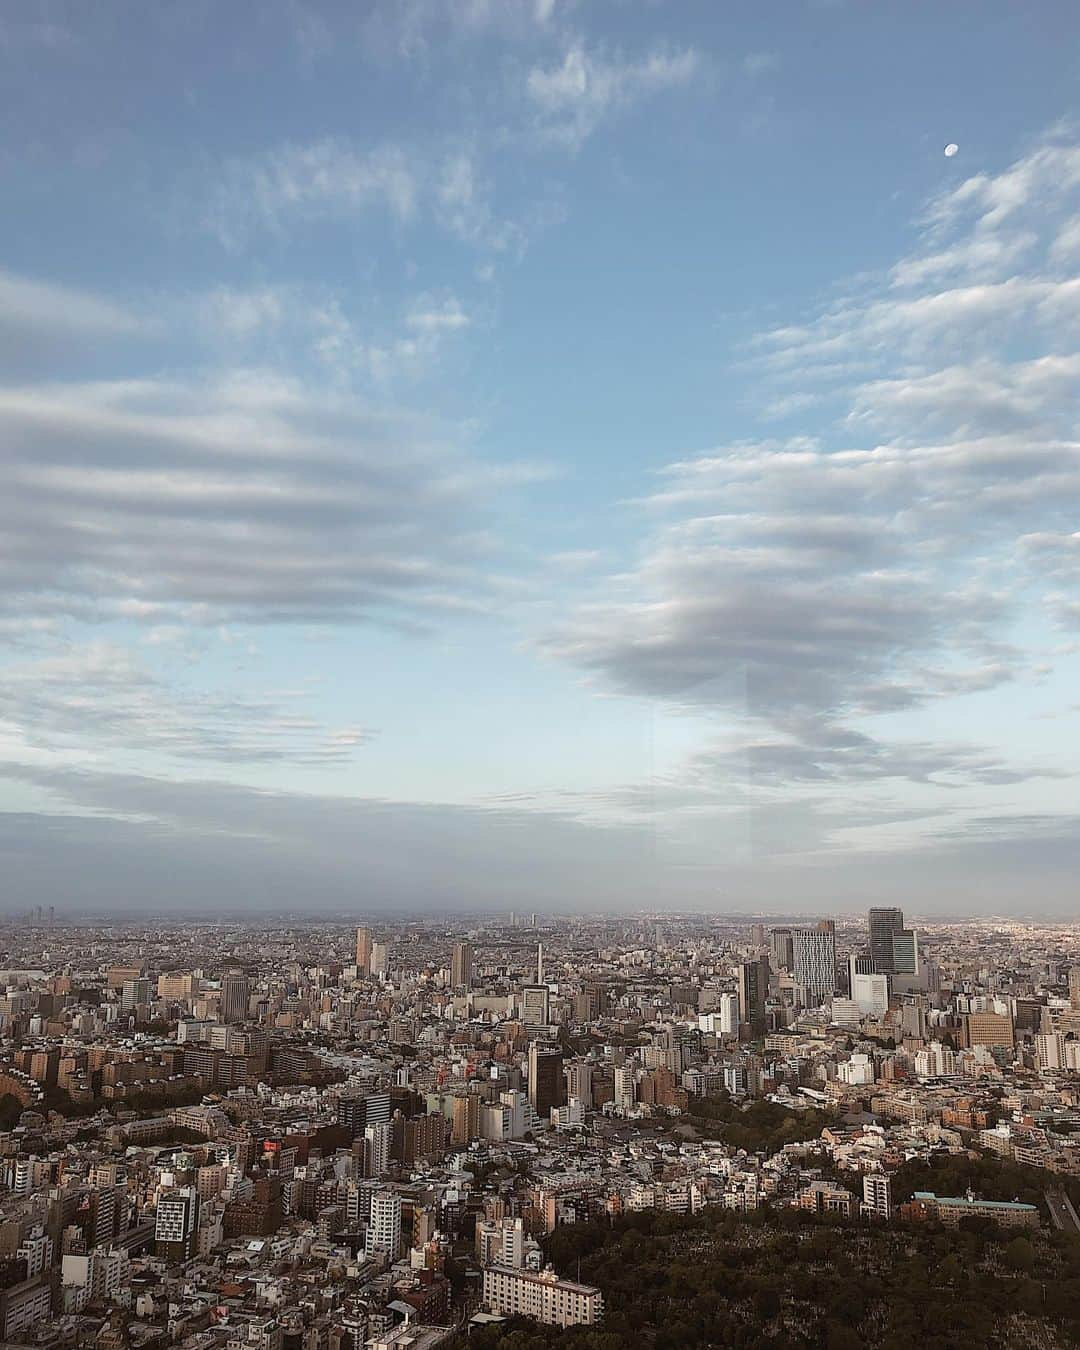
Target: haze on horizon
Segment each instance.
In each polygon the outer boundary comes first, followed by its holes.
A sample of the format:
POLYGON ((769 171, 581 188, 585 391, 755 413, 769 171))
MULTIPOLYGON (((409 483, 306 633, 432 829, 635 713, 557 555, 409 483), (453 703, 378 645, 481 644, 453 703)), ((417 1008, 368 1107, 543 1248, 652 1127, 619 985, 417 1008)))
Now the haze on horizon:
POLYGON ((258 6, 93 6, 30 0, 0 13, 0 857, 6 911, 226 911, 690 909, 835 913, 895 902, 914 914, 1075 913, 1080 862, 1080 520, 1080 124, 1076 120, 1076 7, 988 2, 978 13, 807 0, 775 23, 767 6, 519 0, 271 0, 258 6))

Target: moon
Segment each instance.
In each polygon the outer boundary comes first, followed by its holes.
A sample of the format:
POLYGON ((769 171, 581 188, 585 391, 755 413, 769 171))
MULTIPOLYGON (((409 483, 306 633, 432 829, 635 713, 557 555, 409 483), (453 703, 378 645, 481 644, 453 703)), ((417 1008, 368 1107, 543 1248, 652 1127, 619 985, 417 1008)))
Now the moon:
POLYGON ((945 157, 950 158, 954 157, 958 153, 959 147, 956 143, 948 143, 944 149, 944 153, 945 157))

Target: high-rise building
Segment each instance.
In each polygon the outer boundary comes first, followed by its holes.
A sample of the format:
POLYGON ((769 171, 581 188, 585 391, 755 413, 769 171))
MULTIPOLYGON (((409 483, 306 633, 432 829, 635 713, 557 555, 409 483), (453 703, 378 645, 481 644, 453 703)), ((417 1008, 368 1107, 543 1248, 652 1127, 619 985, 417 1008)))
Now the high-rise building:
POLYGON ((633 1109, 636 1099, 636 1072, 632 1065, 614 1067, 614 1104, 623 1111, 629 1111, 633 1109))
POLYGON ((337 1101, 337 1124, 345 1128, 355 1138, 363 1134, 366 1129, 371 1126, 390 1122, 392 1111, 392 1099, 389 1091, 375 1092, 342 1097, 337 1101))
POLYGON ((1068 971, 1068 985, 1070 1006, 1073 1011, 1080 1011, 1080 964, 1075 964, 1068 971))
POLYGON ((796 983, 805 989, 808 1006, 818 1007, 834 993, 836 984, 836 949, 835 924, 830 920, 821 920, 814 929, 793 929, 793 975, 796 983))
POLYGON ((370 1217, 365 1237, 365 1254, 370 1257, 378 1255, 386 1256, 392 1261, 396 1260, 400 1252, 402 1223, 402 1200, 399 1194, 388 1190, 372 1194, 370 1217))
POLYGON ((520 1002, 522 1023, 529 1027, 548 1026, 550 1013, 550 993, 546 985, 531 985, 522 987, 520 1002))
POLYGON ((140 977, 124 981, 121 994, 121 1011, 126 1012, 133 1012, 137 1007, 149 1005, 151 998, 151 981, 147 978, 140 977))
POLYGON ((782 927, 772 929, 769 936, 770 952, 773 966, 778 969, 791 970, 793 961, 792 933, 790 928, 782 927))
POLYGON ((768 991, 770 972, 768 957, 763 956, 754 960, 742 962, 740 968, 739 999, 739 1012, 742 1035, 748 1039, 754 1039, 764 1035, 766 1030, 765 1007, 768 991))
POLYGON ((881 1172, 865 1173, 863 1180, 863 1206, 865 1211, 877 1218, 887 1220, 891 1218, 892 1210, 892 1202, 891 1179, 888 1174, 881 1172))
POLYGON ((189 1260, 193 1257, 198 1223, 199 1204, 196 1188, 189 1186, 174 1189, 161 1195, 157 1204, 155 1228, 155 1252, 170 1264, 189 1260))
POLYGON ((371 975, 372 936, 370 928, 361 925, 356 931, 356 965, 361 976, 371 975))
POLYGON ((467 989, 471 984, 472 978, 473 950, 470 943, 463 941, 453 944, 451 964, 451 979, 452 987, 456 989, 467 989))
POLYGON ((563 1071, 563 1053, 556 1045, 547 1045, 535 1041, 529 1046, 528 1063, 528 1099, 542 1122, 547 1122, 552 1108, 564 1105, 566 1098, 566 1086, 563 1071))
POLYGON ((364 1131, 362 1153, 362 1173, 365 1178, 376 1178, 384 1176, 389 1169, 393 1133, 392 1124, 387 1122, 367 1126, 364 1131))
POLYGON ((572 1097, 578 1099, 586 1110, 593 1106, 592 1074, 592 1065, 583 1061, 575 1061, 565 1067, 566 1089, 568 1098, 572 1097))
POLYGON ((222 979, 221 994, 221 1017, 224 1022, 240 1022, 247 1018, 250 995, 250 984, 247 976, 242 970, 227 971, 222 979))
POLYGON ((389 962, 389 943, 373 942, 371 947, 370 974, 380 977, 386 974, 389 962))
POLYGON ((918 976, 919 972, 919 957, 917 933, 910 929, 900 929, 892 933, 893 972, 898 975, 918 976))
POLYGON ((720 1034, 726 1036, 734 1036, 738 1035, 739 1013, 739 997, 730 993, 722 993, 719 1000, 720 1034))
POLYGON ((904 926, 903 911, 897 908, 870 908, 868 918, 870 951, 874 961, 876 971, 880 973, 895 973, 893 945, 893 934, 902 930, 904 926))
POLYGON ((751 944, 755 949, 764 946, 765 942, 765 926, 760 922, 756 922, 751 927, 751 944))
POLYGON ((860 1015, 882 1018, 888 1010, 889 1002, 889 976, 881 973, 871 973, 856 969, 856 962, 864 959, 852 955, 851 960, 851 971, 850 980, 852 1001, 856 1004, 860 1015))

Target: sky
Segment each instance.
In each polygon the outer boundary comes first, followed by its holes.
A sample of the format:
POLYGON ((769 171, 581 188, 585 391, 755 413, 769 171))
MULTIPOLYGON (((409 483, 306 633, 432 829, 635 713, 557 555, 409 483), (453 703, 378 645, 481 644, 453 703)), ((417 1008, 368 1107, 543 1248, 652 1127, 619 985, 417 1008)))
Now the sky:
POLYGON ((155 5, 20 0, 0 14, 0 910, 54 905, 59 913, 582 911, 848 912, 886 901, 918 914, 1075 914, 1080 906, 1080 107, 1080 19, 1073 4, 930 6, 797 0, 782 6, 706 0, 273 0, 155 5))

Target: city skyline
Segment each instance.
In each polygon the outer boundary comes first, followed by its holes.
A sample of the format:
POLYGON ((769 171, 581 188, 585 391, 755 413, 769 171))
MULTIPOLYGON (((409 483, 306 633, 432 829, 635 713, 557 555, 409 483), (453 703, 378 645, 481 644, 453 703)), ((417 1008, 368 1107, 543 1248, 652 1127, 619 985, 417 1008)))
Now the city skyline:
POLYGON ((0 759, 0 854, 7 912, 95 913, 700 912, 821 916, 895 905, 910 916, 1075 913, 1080 831, 1075 781, 1080 677, 1075 390, 1080 372, 1080 128, 1075 119, 1075 10, 1051 2, 1040 25, 1001 1, 970 15, 809 1, 775 18, 753 6, 581 4, 568 0, 374 0, 366 6, 275 0, 251 15, 221 7, 9 5, 0 22, 0 759))

